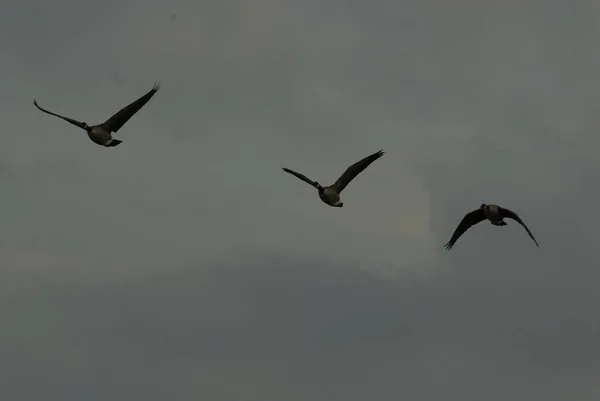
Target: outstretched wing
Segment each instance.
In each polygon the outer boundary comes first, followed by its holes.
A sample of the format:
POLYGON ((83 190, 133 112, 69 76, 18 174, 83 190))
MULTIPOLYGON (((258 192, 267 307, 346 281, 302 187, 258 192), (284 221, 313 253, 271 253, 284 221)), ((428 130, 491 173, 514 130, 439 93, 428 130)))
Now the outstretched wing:
POLYGON ((39 105, 35 99, 34 98, 33 103, 40 111, 41 111, 47 114, 57 117, 66 121, 80 128, 85 129, 86 129, 87 124, 86 123, 75 120, 49 111, 45 109, 40 106, 39 105))
POLYGON ((460 237, 471 227, 486 219, 483 209, 477 209, 465 215, 455 230, 449 242, 443 246, 448 250, 450 250, 458 239, 460 237))
POLYGON ((317 183, 309 179, 309 178, 302 174, 286 168, 282 168, 283 170, 284 171, 295 176, 301 180, 309 184, 314 187, 317 187, 317 183))
POLYGON ((152 89, 146 94, 130 104, 123 108, 111 117, 105 122, 102 125, 103 128, 110 132, 116 132, 134 115, 149 101, 160 88, 160 83, 155 83, 152 89))
POLYGON ((513 211, 505 208, 499 207, 499 210, 503 218, 510 218, 518 222, 527 232, 530 237, 535 243, 539 248, 539 245, 533 234, 519 216, 513 211))
POLYGON ((349 183, 359 174, 364 170, 372 163, 376 160, 383 156, 384 152, 381 150, 368 156, 348 167, 344 173, 340 176, 336 182, 332 185, 338 194, 342 192, 349 183))

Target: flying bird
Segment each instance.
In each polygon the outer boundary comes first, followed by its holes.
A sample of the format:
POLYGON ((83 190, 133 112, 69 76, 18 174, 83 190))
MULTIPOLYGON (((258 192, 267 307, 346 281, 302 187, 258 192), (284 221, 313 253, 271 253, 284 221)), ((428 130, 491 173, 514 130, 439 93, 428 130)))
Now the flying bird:
POLYGON ((284 167, 283 171, 293 175, 317 189, 319 197, 326 204, 333 207, 343 207, 344 203, 340 201, 340 194, 352 180, 372 163, 376 160, 383 156, 384 152, 381 150, 368 156, 348 167, 345 171, 337 180, 333 185, 323 187, 317 182, 310 179, 304 175, 284 167))
POLYGON ((471 227, 487 219, 493 226, 505 226, 508 224, 504 220, 506 217, 512 219, 518 222, 527 232, 530 237, 535 243, 539 247, 538 243, 529 229, 519 216, 514 211, 495 205, 482 204, 479 208, 466 214, 459 224, 452 236, 449 242, 444 245, 447 250, 451 249, 459 238, 471 227))
POLYGON ((115 147, 123 141, 112 138, 112 133, 115 133, 134 115, 149 101, 160 88, 160 83, 155 83, 152 89, 147 93, 135 101, 123 108, 103 123, 91 126, 84 122, 81 122, 49 111, 41 107, 34 98, 33 103, 40 111, 62 119, 86 131, 89 138, 96 144, 106 147, 115 147))

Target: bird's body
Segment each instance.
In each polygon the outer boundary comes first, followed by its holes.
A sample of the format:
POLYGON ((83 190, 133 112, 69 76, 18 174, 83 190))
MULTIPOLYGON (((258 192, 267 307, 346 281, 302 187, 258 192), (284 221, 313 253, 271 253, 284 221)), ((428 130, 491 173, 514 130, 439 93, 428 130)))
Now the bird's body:
POLYGON ((331 206, 336 207, 342 207, 343 203, 340 200, 340 196, 333 188, 329 187, 324 187, 326 188, 320 187, 324 189, 318 191, 319 198, 325 203, 331 206))
POLYGON ((460 236, 461 236, 471 227, 486 219, 494 226, 505 226, 508 224, 503 220, 506 218, 510 218, 518 222, 527 232, 530 237, 536 244, 539 247, 538 243, 529 229, 516 213, 508 209, 495 205, 482 204, 479 208, 466 214, 458 225, 449 242, 443 246, 449 251, 454 245, 460 236))
POLYGON ((40 106, 34 98, 33 104, 40 110, 45 113, 62 119, 86 131, 89 138, 92 142, 105 147, 115 147, 123 141, 113 138, 112 134, 115 133, 134 115, 149 101, 160 88, 160 84, 156 83, 150 91, 144 95, 120 110, 102 124, 95 125, 91 126, 86 123, 48 111, 40 106))
POLYGON ((319 198, 326 204, 333 207, 343 207, 344 203, 341 200, 340 194, 350 182, 373 162, 383 156, 384 152, 381 150, 366 157, 350 166, 346 170, 338 179, 334 184, 324 187, 317 182, 310 179, 302 174, 286 168, 282 168, 286 172, 293 175, 317 189, 319 198))
POLYGON ((102 146, 109 147, 114 140, 111 133, 105 129, 101 126, 93 126, 87 133, 90 140, 97 144, 102 146))
POLYGON ((499 226, 504 226, 508 224, 504 222, 502 214, 498 206, 496 205, 486 205, 483 210, 485 218, 489 220, 492 225, 499 226))

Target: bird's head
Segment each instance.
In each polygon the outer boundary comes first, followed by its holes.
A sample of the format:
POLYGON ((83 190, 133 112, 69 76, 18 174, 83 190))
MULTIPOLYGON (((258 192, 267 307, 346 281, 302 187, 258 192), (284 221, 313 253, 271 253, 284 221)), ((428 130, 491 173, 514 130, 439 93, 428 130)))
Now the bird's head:
POLYGON ((480 209, 482 209, 482 210, 486 208, 487 205, 483 203, 480 205, 480 209))

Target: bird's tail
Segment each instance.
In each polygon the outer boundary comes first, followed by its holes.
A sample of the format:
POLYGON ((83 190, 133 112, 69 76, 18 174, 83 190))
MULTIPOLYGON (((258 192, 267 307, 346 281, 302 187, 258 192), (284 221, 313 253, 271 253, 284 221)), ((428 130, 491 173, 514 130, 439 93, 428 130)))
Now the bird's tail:
POLYGON ((112 140, 107 144, 104 146, 109 147, 114 147, 118 145, 123 142, 120 140, 114 139, 110 139, 112 140))

